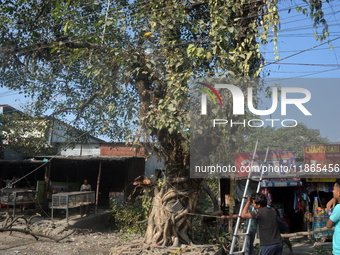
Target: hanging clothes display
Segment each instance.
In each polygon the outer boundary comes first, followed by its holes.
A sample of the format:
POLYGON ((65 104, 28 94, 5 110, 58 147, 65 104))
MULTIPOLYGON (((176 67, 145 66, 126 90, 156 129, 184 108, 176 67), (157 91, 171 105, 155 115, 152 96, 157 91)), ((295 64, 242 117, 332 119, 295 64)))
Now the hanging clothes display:
POLYGON ((293 208, 295 212, 299 212, 305 208, 303 208, 304 204, 304 203, 301 202, 304 200, 304 194, 305 192, 303 187, 295 187, 294 190, 294 203, 293 208))
POLYGON ((262 193, 266 195, 267 201, 267 206, 271 206, 272 204, 272 196, 270 192, 270 188, 266 188, 262 190, 262 193))

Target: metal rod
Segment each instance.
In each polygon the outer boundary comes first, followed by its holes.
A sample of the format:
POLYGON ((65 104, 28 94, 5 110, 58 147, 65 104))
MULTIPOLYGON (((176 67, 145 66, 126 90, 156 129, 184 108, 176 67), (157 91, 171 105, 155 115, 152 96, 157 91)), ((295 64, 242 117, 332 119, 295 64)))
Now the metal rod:
POLYGON ((17 196, 16 192, 14 192, 14 196, 13 207, 13 218, 15 218, 15 214, 16 200, 16 196, 17 196))
POLYGON ((54 196, 52 193, 52 204, 51 213, 52 223, 54 223, 53 220, 53 196, 54 196))
POLYGON ((68 209, 69 197, 67 194, 66 199, 66 221, 68 224, 68 213, 69 215, 68 209))
POLYGON ((98 211, 98 204, 99 188, 100 183, 101 171, 101 160, 99 163, 99 170, 97 182, 96 195, 96 203, 95 212, 97 215, 98 211))

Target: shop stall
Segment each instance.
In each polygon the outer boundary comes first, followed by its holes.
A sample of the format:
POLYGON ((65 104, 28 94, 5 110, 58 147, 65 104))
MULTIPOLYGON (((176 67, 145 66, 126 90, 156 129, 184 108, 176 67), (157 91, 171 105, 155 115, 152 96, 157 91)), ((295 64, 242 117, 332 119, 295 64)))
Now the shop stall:
MULTIPOLYGON (((333 197, 333 188, 335 179, 331 178, 306 178, 306 185, 309 199, 311 202, 309 205, 308 211, 306 214, 306 222, 308 218, 309 223, 310 222, 312 230, 316 230, 325 227, 328 220, 333 210, 326 211, 326 206, 327 202, 333 197)), ((331 239, 333 234, 332 230, 321 232, 314 234, 314 238, 331 239)))
POLYGON ((37 192, 32 190, 24 189, 16 189, 12 188, 10 189, 2 189, 1 192, 1 204, 3 204, 7 206, 7 211, 9 214, 9 206, 13 206, 13 219, 15 216, 15 210, 17 205, 20 205, 21 211, 22 213, 23 206, 34 205, 35 208, 36 202, 37 192))
POLYGON ((293 178, 291 179, 264 179, 261 184, 262 188, 262 193, 266 195, 268 203, 268 205, 276 209, 278 213, 280 219, 284 221, 288 224, 290 232, 294 232, 303 231, 307 229, 303 219, 306 208, 306 200, 307 198, 305 189, 303 186, 303 182, 298 178, 293 178))
MULTIPOLYGON (((277 210, 280 218, 285 221, 290 227, 290 232, 310 231, 319 229, 325 226, 332 212, 325 210, 326 204, 334 196, 332 194, 335 178, 340 178, 340 144, 330 144, 326 145, 309 145, 305 147, 304 161, 295 162, 295 151, 287 151, 281 150, 269 151, 268 156, 264 151, 256 152, 255 156, 251 153, 236 153, 235 157, 237 173, 236 174, 235 197, 236 201, 236 211, 238 211, 237 205, 242 201, 246 180, 250 171, 245 170, 251 170, 250 183, 247 193, 251 195, 257 182, 262 176, 261 187, 261 191, 267 196, 268 204, 277 210), (263 160, 267 157, 266 162, 263 160)), ((221 193, 222 209, 228 209, 228 201, 224 202, 226 196, 231 189, 231 185, 226 185, 221 181, 220 189, 221 193)), ((314 238, 320 239, 332 238, 333 231, 329 230, 314 235, 314 238)))
MULTIPOLYGON (((310 202, 308 210, 308 221, 311 222, 312 228, 314 230, 324 227, 332 212, 325 210, 326 205, 329 200, 333 198, 333 189, 335 180, 340 177, 339 173, 340 163, 340 144, 313 145, 304 146, 304 164, 302 174, 306 176, 306 184, 310 202)), ((330 231, 325 231, 313 236, 316 238, 331 238, 334 232, 330 231)))

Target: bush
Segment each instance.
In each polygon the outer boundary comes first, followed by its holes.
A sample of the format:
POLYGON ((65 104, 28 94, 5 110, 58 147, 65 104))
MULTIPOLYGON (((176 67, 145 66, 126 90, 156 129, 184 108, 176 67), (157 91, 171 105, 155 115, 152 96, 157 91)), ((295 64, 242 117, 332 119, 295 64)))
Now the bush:
POLYGON ((144 234, 146 230, 147 224, 146 218, 148 218, 151 206, 152 198, 150 194, 149 190, 145 190, 143 196, 134 202, 123 202, 125 204, 119 205, 115 202, 112 204, 111 211, 112 220, 114 225, 114 229, 121 230, 128 233, 135 233, 144 234), (142 223, 137 223, 141 221, 146 221, 142 223))

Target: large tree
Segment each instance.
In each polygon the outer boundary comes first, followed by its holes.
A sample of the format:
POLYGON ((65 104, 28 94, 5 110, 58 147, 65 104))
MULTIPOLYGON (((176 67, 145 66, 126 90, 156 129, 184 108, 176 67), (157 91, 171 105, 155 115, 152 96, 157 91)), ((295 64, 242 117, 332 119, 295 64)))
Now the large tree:
MULTIPOLYGON (((171 243, 170 235, 178 236, 182 242, 191 243, 188 231, 191 227, 191 213, 195 211, 200 180, 189 178, 189 156, 187 131, 190 125, 188 106, 189 83, 195 78, 224 78, 232 76, 258 77, 263 61, 259 49, 261 43, 267 43, 268 31, 274 31, 274 45, 277 39, 279 15, 276 1, 257 0, 211 1, 110 1, 72 1, 54 0, 50 1, 15 0, 2 2, 0 9, 0 50, 1 62, 0 85, 23 92, 38 101, 33 107, 37 116, 44 114, 48 108, 52 111, 50 116, 68 119, 73 118, 69 125, 87 129, 93 134, 108 135, 112 140, 127 139, 139 143, 143 141, 154 141, 160 149, 158 153, 166 159, 165 183, 156 190, 145 241, 167 245, 171 243), (178 199, 182 203, 175 214, 173 208, 178 199)), ((310 11, 316 23, 322 23, 322 1, 310 1, 310 11)), ((209 154, 215 148, 208 140, 205 152, 209 154)), ((226 114, 230 115, 231 99, 225 109, 226 114)), ((228 131, 232 134, 236 132, 235 128, 228 131)), ((236 143, 231 142, 232 152, 236 143)), ((320 39, 324 40, 325 32, 320 39)))

